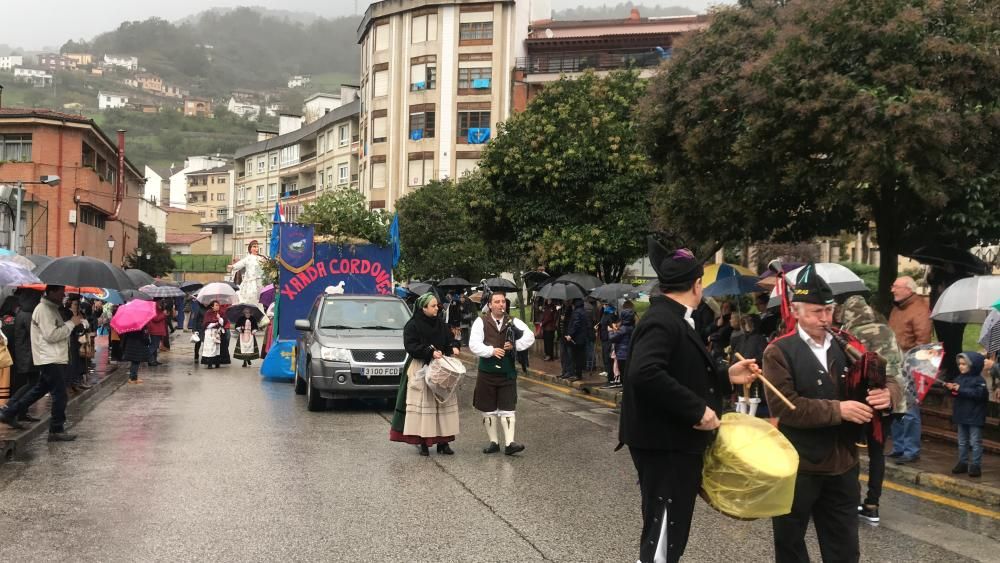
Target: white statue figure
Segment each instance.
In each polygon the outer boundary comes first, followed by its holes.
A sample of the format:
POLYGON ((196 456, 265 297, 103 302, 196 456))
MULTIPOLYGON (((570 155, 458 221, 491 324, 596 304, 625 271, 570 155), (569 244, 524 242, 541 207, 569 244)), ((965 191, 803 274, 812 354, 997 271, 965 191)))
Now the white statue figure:
POLYGON ((248 246, 248 254, 231 266, 231 271, 235 273, 240 270, 244 271, 242 282, 238 293, 241 303, 253 304, 261 307, 259 299, 260 292, 263 286, 265 258, 259 256, 259 244, 257 240, 252 240, 248 246))

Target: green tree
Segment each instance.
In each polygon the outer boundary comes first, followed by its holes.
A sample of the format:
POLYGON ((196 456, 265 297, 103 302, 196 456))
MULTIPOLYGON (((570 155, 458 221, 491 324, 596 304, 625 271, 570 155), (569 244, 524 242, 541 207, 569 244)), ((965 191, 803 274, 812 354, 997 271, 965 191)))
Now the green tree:
POLYGON ((465 195, 460 186, 451 180, 432 182, 398 200, 396 206, 399 217, 402 267, 409 275, 421 279, 440 279, 452 276, 459 276, 471 281, 477 281, 492 273, 496 267, 484 239, 469 234, 473 232, 473 218, 468 209, 465 195))
POLYGON ((165 244, 157 242, 156 232, 153 227, 140 223, 136 250, 125 258, 125 267, 139 269, 154 277, 161 277, 173 271, 176 266, 171 256, 169 247, 165 244), (150 258, 145 258, 148 253, 150 258))
POLYGON ((470 203, 485 238, 553 271, 579 271, 596 273, 607 282, 619 281, 626 266, 645 253, 644 232, 648 229, 649 215, 648 197, 652 185, 653 169, 637 146, 632 111, 646 87, 635 71, 619 71, 602 78, 589 72, 574 80, 564 78, 545 87, 526 109, 501 125, 497 134, 484 150, 480 163, 483 181, 469 183, 470 203))
POLYGON ((897 269, 897 254, 932 241, 968 245, 1000 238, 1000 217, 983 211, 999 198, 1000 163, 995 156, 1000 148, 1000 113, 996 93, 1000 70, 996 39, 1000 31, 1000 6, 997 2, 898 0, 865 1, 831 0, 746 0, 738 7, 717 9, 710 27, 678 43, 671 60, 653 80, 641 108, 642 139, 659 168, 661 182, 656 195, 655 222, 675 229, 694 240, 718 244, 748 240, 796 241, 874 226, 881 253, 879 286, 883 304, 897 269))
POLYGON ((331 236, 341 242, 350 242, 358 239, 382 246, 388 245, 388 231, 391 220, 387 214, 381 210, 369 209, 365 198, 359 191, 348 189, 335 189, 326 192, 306 205, 298 220, 301 223, 314 225, 316 236, 331 236))

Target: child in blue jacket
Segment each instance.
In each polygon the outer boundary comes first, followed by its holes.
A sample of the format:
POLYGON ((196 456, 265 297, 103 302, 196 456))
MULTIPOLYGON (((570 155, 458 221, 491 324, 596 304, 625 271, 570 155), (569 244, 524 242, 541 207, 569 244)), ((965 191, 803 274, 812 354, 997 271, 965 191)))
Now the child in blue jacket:
POLYGON ((958 474, 968 472, 970 477, 981 477, 981 466, 983 449, 982 432, 985 425, 988 394, 986 382, 982 374, 985 359, 981 354, 974 352, 963 352, 956 357, 960 375, 953 382, 944 384, 954 395, 953 410, 953 421, 958 427, 959 460, 951 473, 958 474), (971 448, 971 460, 968 452, 971 448))

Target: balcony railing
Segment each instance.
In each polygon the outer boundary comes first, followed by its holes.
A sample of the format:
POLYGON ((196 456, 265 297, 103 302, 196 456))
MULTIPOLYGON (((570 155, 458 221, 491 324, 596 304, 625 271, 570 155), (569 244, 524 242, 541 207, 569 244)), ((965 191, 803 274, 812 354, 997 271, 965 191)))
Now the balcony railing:
POLYGON ((668 48, 657 48, 648 50, 624 52, 618 51, 594 51, 563 53, 546 53, 517 58, 515 69, 523 71, 527 74, 552 74, 581 72, 588 69, 599 70, 612 70, 628 68, 649 68, 658 66, 663 60, 670 58, 672 51, 668 48))

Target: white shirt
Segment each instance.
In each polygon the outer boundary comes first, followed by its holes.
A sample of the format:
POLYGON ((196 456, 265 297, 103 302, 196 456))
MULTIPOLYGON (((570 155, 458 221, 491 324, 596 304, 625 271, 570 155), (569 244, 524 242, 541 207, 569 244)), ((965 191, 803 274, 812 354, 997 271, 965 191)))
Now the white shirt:
POLYGON ((824 340, 822 344, 817 344, 804 330, 799 324, 797 328, 799 337, 806 343, 811 351, 824 369, 828 371, 827 358, 827 353, 831 346, 832 342, 832 337, 829 333, 825 334, 824 340))
POLYGON ((695 321, 692 316, 694 309, 690 307, 685 306, 684 320, 689 324, 692 329, 696 329, 695 321))
MULTIPOLYGON (((470 329, 469 350, 478 357, 487 358, 492 357, 494 348, 484 343, 484 336, 483 317, 478 317, 473 323, 470 329)), ((523 351, 531 347, 535 341, 533 331, 528 328, 520 319, 512 318, 513 323, 516 328, 522 332, 522 336, 515 343, 515 347, 516 351, 523 351)), ((492 321, 496 321, 491 315, 487 315, 492 321)))

